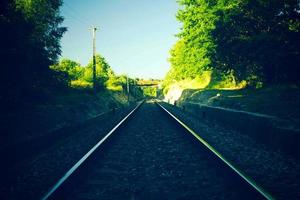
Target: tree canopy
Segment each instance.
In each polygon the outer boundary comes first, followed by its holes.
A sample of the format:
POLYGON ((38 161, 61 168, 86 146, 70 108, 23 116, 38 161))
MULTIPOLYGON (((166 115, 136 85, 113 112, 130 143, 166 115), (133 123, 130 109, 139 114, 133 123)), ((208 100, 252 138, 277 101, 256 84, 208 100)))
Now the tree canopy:
MULTIPOLYGON (((106 61, 105 58, 98 54, 98 55, 94 56, 96 57, 96 77, 97 87, 102 88, 104 88, 105 84, 105 82, 109 79, 109 75, 113 73, 110 66, 106 61)), ((88 64, 84 72, 83 79, 84 80, 88 82, 93 82, 93 59, 91 59, 88 64)))
POLYGON ((69 59, 62 59, 59 63, 52 65, 50 68, 54 70, 54 71, 63 72, 68 74, 68 79, 72 80, 76 80, 80 78, 83 74, 84 72, 84 68, 78 63, 69 59))
POLYGON ((235 3, 223 3, 229 9, 222 9, 222 7, 218 7, 216 12, 219 17, 216 28, 212 33, 213 38, 216 44, 216 50, 212 55, 212 59, 215 67, 223 70, 227 68, 231 68, 235 70, 239 78, 250 78, 254 75, 266 83, 295 82, 299 81, 297 73, 299 66, 300 57, 299 53, 300 39, 300 9, 298 0, 291 0, 287 1, 277 0, 270 0, 266 1, 260 0, 249 1, 238 1, 235 3))
MULTIPOLYGON (((78 88, 92 88, 93 84, 93 59, 91 59, 87 65, 83 66, 79 63, 69 59, 64 58, 59 62, 51 66, 52 71, 56 73, 56 77, 59 83, 64 86, 68 86, 78 88)), ((127 80, 129 80, 131 85, 133 85, 134 80, 124 75, 119 76, 115 75, 115 74, 111 67, 105 59, 104 57, 99 54, 95 55, 96 61, 96 85, 97 83, 96 90, 98 91, 102 91, 106 89, 116 91, 127 91, 127 80)))
POLYGON ((189 78, 194 78, 206 70, 217 70, 224 73, 233 72, 239 80, 247 80, 249 84, 261 81, 268 84, 277 83, 299 83, 297 71, 299 67, 300 25, 300 9, 298 0, 218 0, 178 0, 181 7, 177 14, 177 18, 182 24, 181 32, 177 35, 179 39, 170 51, 170 57, 171 69, 167 75, 167 79, 171 78, 178 80, 189 78))
POLYGON ((49 70, 49 65, 55 63, 61 51, 60 48, 60 39, 67 28, 59 26, 63 20, 59 13, 59 9, 62 4, 62 0, 2 0, 0 4, 0 27, 1 25, 0 40, 1 45, 0 52, 0 58, 2 62, 1 69, 2 70, 0 79, 1 81, 0 87, 2 97, 7 96, 14 96, 18 98, 18 96, 29 92, 29 91, 42 85, 46 85, 55 81, 54 75, 56 74, 49 70))

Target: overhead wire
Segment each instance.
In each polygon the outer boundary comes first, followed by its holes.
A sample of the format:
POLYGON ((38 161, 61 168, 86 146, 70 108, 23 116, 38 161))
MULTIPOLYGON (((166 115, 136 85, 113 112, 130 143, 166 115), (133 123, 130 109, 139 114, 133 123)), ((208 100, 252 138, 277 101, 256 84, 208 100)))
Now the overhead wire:
POLYGON ((64 5, 69 9, 64 9, 70 14, 68 14, 69 16, 77 21, 79 21, 81 23, 85 24, 89 26, 91 26, 92 22, 91 24, 90 20, 81 14, 82 13, 78 11, 69 5, 68 3, 64 2, 64 5))
MULTIPOLYGON (((65 19, 73 21, 76 23, 81 24, 79 25, 83 25, 87 28, 89 28, 91 27, 91 23, 90 22, 85 19, 87 18, 82 17, 82 14, 75 14, 78 13, 77 11, 68 5, 64 2, 65 7, 62 14, 65 19)), ((76 48, 75 47, 75 51, 77 51, 80 49, 76 48)), ((79 59, 77 59, 78 61, 78 63, 80 63, 79 59)))
POLYGON ((67 10, 64 10, 64 11, 63 15, 65 19, 70 20, 72 20, 78 23, 83 24, 89 26, 90 26, 90 24, 83 20, 78 17, 71 12, 67 10))
POLYGON ((86 16, 82 15, 83 14, 76 9, 71 6, 66 2, 65 1, 65 6, 69 8, 71 10, 76 13, 80 16, 87 22, 91 24, 91 22, 86 16))

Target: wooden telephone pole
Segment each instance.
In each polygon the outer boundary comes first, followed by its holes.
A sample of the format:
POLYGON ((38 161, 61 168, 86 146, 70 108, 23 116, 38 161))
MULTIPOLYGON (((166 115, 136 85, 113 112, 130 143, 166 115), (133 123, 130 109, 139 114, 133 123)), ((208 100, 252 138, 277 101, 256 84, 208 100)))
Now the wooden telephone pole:
POLYGON ((93 26, 92 28, 93 38, 93 88, 95 92, 96 90, 97 85, 96 78, 96 32, 97 28, 93 26))
POLYGON ((130 90, 129 79, 127 75, 127 82, 126 80, 127 86, 127 99, 129 105, 130 99, 130 90))

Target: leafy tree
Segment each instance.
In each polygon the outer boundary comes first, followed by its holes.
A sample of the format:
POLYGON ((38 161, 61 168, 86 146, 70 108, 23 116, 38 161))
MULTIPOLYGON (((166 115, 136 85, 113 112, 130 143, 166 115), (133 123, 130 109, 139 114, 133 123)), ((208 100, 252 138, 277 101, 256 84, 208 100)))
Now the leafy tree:
POLYGON ((67 59, 62 59, 59 63, 51 66, 50 68, 56 71, 63 72, 67 73, 68 75, 70 80, 76 80, 80 78, 83 74, 84 72, 84 68, 78 63, 74 61, 67 59))
POLYGON ((63 19, 59 13, 59 8, 62 4, 61 0, 2 0, 0 4, 0 41, 1 45, 0 50, 0 58, 2 62, 1 69, 2 70, 0 80, 1 99, 9 99, 14 96, 16 101, 20 95, 30 92, 36 88, 48 85, 55 80, 55 73, 49 70, 49 66, 55 62, 60 52, 60 39, 67 28, 59 27, 63 19))
MULTIPOLYGON (((104 89, 105 87, 105 83, 110 78, 108 77, 113 75, 111 68, 104 58, 105 57, 99 56, 101 55, 96 55, 96 77, 97 87, 104 89)), ((93 60, 90 60, 90 61, 85 69, 83 76, 83 80, 87 81, 88 82, 93 82, 93 60)))
POLYGON ((157 92, 156 88, 152 87, 145 87, 141 90, 143 90, 143 95, 147 97, 152 97, 152 98, 157 96, 157 92))
POLYGON ((171 68, 166 77, 164 85, 172 82, 172 80, 179 80, 187 78, 194 78, 200 75, 205 70, 211 70, 220 72, 233 74, 237 77, 239 81, 246 79, 250 85, 258 82, 262 82, 270 84, 275 83, 300 83, 298 76, 300 57, 300 5, 298 0, 188 0, 178 0, 181 7, 177 14, 177 18, 182 24, 181 32, 178 35, 179 39, 170 52, 170 58, 171 68))
POLYGON ((25 20, 31 24, 33 28, 30 37, 32 44, 33 48, 31 53, 38 53, 42 55, 50 64, 56 61, 61 52, 60 47, 60 39, 65 31, 66 31, 66 27, 58 27, 63 21, 63 17, 60 16, 59 9, 62 4, 62 0, 15 0, 16 8, 19 11, 23 13, 25 20), (36 52, 38 50, 41 52, 36 52))
POLYGON ((129 80, 132 85, 133 80, 130 79, 130 78, 125 75, 121 75, 117 77, 116 81, 116 85, 120 85, 121 86, 123 91, 127 91, 127 80, 129 80))
POLYGON ((299 1, 295 0, 271 0, 267 1, 259 0, 240 0, 233 3, 229 1, 222 4, 223 7, 218 8, 218 12, 219 19, 216 25, 216 29, 212 32, 213 38, 216 43, 216 49, 212 55, 214 66, 219 69, 225 70, 234 69, 239 78, 250 78, 254 77, 267 83, 292 82, 299 82, 297 71, 298 71, 298 64, 300 60, 299 50, 300 42, 300 16, 299 1))
POLYGON ((213 9, 214 1, 198 0, 180 0, 179 3, 182 7, 177 14, 177 18, 182 24, 182 31, 178 34, 179 40, 173 47, 170 52, 170 56, 169 60, 171 64, 171 69, 167 76, 167 80, 170 76, 171 77, 176 80, 179 80, 187 78, 194 78, 201 75, 202 72, 211 69, 211 60, 209 54, 214 48, 214 43, 211 36, 211 31, 215 28, 214 24, 217 19, 213 9))

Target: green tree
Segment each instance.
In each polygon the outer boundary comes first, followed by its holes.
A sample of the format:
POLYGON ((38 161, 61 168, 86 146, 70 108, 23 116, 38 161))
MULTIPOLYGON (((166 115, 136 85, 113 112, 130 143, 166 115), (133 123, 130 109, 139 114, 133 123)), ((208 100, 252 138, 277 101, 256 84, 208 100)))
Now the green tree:
POLYGON ((60 53, 60 39, 67 28, 59 27, 63 20, 59 13, 59 8, 62 4, 62 0, 2 0, 0 4, 0 41, 1 45, 0 50, 0 57, 2 64, 0 81, 1 99, 8 99, 13 96, 18 101, 20 95, 29 94, 38 87, 44 87, 53 83, 56 79, 55 77, 56 73, 49 70, 49 65, 54 64, 60 53))
POLYGON ((211 36, 211 32, 215 27, 215 22, 218 18, 214 12, 215 1, 199 0, 180 0, 179 3, 181 7, 177 14, 177 18, 182 24, 182 31, 178 34, 179 40, 173 47, 170 52, 170 56, 169 60, 171 64, 171 70, 167 75, 167 79, 171 78, 177 80, 188 78, 194 78, 201 75, 202 72, 211 69, 211 62, 210 53, 214 48, 214 42, 211 36))
MULTIPOLYGON (((110 78, 108 77, 113 75, 113 73, 110 66, 109 65, 106 61, 105 58, 98 54, 97 56, 96 54, 96 77, 97 87, 104 89, 105 87, 105 83, 110 78)), ((93 82, 93 60, 90 60, 90 61, 85 69, 83 76, 83 80, 84 80, 88 82, 93 82)))
POLYGON ((171 83, 174 80, 179 80, 187 78, 194 78, 206 70, 212 70, 217 72, 221 75, 230 73, 237 77, 238 82, 245 79, 251 84, 259 82, 264 82, 269 84, 278 83, 300 83, 298 76, 298 71, 300 60, 300 5, 298 0, 271 0, 267 1, 263 0, 178 0, 181 7, 177 14, 177 18, 182 24, 181 32, 178 35, 179 40, 173 47, 170 52, 170 58, 171 68, 166 77, 164 85, 171 83))
POLYGON ((216 44, 216 49, 212 55, 214 66, 219 69, 225 70, 234 69, 239 78, 246 78, 250 79, 254 77, 267 83, 299 82, 298 73, 300 58, 299 45, 300 47, 300 14, 299 1, 295 0, 271 0, 267 1, 261 0, 239 0, 234 3, 229 1, 221 1, 223 7, 219 7, 217 12, 219 19, 216 25, 216 29, 212 32, 213 38, 216 44))
POLYGON ((59 63, 51 66, 50 68, 56 71, 63 72, 67 73, 69 77, 70 80, 76 80, 83 76, 84 72, 84 68, 78 63, 74 61, 67 59, 62 59, 59 63))
POLYGON ((157 97, 157 89, 153 87, 144 87, 143 89, 142 87, 143 93, 143 95, 147 97, 151 97, 152 98, 157 97))

